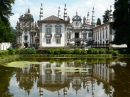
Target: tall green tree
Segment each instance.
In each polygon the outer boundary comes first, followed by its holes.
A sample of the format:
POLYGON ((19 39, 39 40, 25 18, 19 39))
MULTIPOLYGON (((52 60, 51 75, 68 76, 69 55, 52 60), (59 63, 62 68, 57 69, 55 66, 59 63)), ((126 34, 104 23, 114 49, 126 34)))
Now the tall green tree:
POLYGON ((114 17, 114 24, 113 26, 115 30, 115 38, 114 43, 119 44, 125 44, 123 43, 127 44, 127 48, 129 48, 130 50, 130 4, 129 0, 115 0, 114 7, 115 9, 113 13, 114 17))
POLYGON ((105 23, 109 21, 109 15, 110 11, 108 10, 106 10, 103 16, 103 23, 105 23))
POLYGON ((12 8, 12 3, 13 5, 15 0, 0 0, 0 42, 5 42, 10 41, 9 37, 10 39, 11 29, 11 28, 9 20, 9 17, 14 13, 11 12, 12 8))
POLYGON ((101 25, 101 21, 99 17, 97 20, 97 24, 96 22, 97 25, 101 25))

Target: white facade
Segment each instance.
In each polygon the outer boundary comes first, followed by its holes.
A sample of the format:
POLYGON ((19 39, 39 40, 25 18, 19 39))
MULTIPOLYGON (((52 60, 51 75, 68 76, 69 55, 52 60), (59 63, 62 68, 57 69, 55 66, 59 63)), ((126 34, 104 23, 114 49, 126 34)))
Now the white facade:
POLYGON ((69 22, 62 19, 53 15, 49 17, 42 20, 39 20, 38 23, 40 31, 40 43, 39 48, 49 48, 53 47, 53 48, 57 47, 55 48, 60 47, 65 47, 66 45, 66 36, 67 30, 66 32, 66 27, 69 22))
MULTIPOLYGON (((61 23, 63 24, 60 23, 56 24, 58 23, 50 24, 52 23, 47 24, 49 23, 43 23, 42 26, 42 47, 64 47, 65 45, 65 37, 66 29, 65 24, 61 23), (51 30, 51 34, 50 32, 51 36, 51 37, 47 37, 47 32, 47 28, 50 28, 51 30), (57 27, 58 28, 61 30, 59 35, 58 33, 57 35, 56 31, 57 27), (50 39, 50 43, 47 43, 47 39, 50 39), (56 40, 59 39, 59 41, 56 40)), ((49 33, 48 35, 49 36, 49 33)))
POLYGON ((0 43, 0 50, 7 50, 10 46, 11 48, 11 43, 9 42, 2 42, 4 43, 0 43))
POLYGON ((114 41, 114 36, 115 32, 112 27, 113 22, 108 22, 106 23, 101 25, 94 28, 93 31, 93 47, 108 47, 109 48, 111 44, 110 43, 114 41))
POLYGON ((76 15, 72 18, 72 23, 70 23, 67 27, 67 43, 68 45, 66 46, 75 47, 85 47, 91 45, 92 39, 92 24, 91 26, 89 22, 88 22, 89 20, 87 16, 87 21, 85 17, 83 19, 83 23, 81 17, 81 15, 80 17, 76 11, 76 15))

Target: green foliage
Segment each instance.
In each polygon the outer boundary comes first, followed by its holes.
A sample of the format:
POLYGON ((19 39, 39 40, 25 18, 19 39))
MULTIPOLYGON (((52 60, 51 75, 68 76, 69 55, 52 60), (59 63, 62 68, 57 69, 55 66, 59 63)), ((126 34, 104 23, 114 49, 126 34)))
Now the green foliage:
POLYGON ((31 48, 23 48, 25 49, 20 49, 16 51, 16 53, 23 54, 36 54, 36 50, 31 48))
POLYGON ((15 0, 1 0, 0 3, 0 42, 13 42, 11 41, 13 38, 13 36, 11 32, 11 28, 9 20, 10 15, 12 15, 12 11, 11 13, 12 7, 12 3, 13 5, 15 0))
POLYGON ((99 54, 106 54, 106 50, 102 48, 100 49, 99 50, 99 54))
POLYGON ((0 50, 0 56, 8 55, 8 50, 0 50))
POLYGON ((15 54, 15 50, 11 47, 7 49, 8 51, 9 56, 10 55, 14 55, 15 54))
POLYGON ((54 52, 54 54, 61 54, 60 50, 59 49, 55 49, 54 52))
POLYGON ((84 49, 82 49, 81 52, 81 54, 87 54, 87 51, 84 49))
POLYGON ((116 50, 110 49, 109 52, 109 54, 112 54, 114 56, 118 56, 119 52, 116 50))
POLYGON ((80 49, 76 48, 75 50, 74 48, 74 54, 81 54, 81 53, 80 49))
POLYGON ((64 54, 73 54, 75 52, 72 50, 67 50, 69 49, 65 50, 64 49, 64 54))
POLYGON ((95 48, 89 48, 87 52, 89 54, 99 54, 99 50, 95 48))
POLYGON ((101 21, 99 17, 97 20, 97 25, 101 25, 101 21))
POLYGON ((130 14, 129 7, 130 9, 130 4, 128 0, 116 0, 114 4, 114 7, 115 9, 113 13, 114 18, 114 22, 113 26, 115 30, 115 36, 114 43, 117 44, 127 44, 127 48, 130 48, 130 14))
POLYGON ((109 21, 109 16, 110 10, 106 10, 103 16, 103 23, 105 23, 109 21))
POLYGON ((48 51, 49 54, 54 54, 55 50, 52 48, 51 47, 48 51))
POLYGON ((118 50, 120 54, 127 54, 127 50, 125 49, 122 49, 118 50))

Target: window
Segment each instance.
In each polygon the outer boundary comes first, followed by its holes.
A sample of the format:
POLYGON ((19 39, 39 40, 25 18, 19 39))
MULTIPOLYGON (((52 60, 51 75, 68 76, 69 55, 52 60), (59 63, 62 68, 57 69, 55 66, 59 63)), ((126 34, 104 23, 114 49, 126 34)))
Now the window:
POLYGON ((83 34, 83 39, 86 39, 86 33, 83 34))
POLYGON ((56 34, 61 34, 61 28, 56 28, 56 34))
POLYGON ((68 39, 71 39, 71 34, 69 32, 67 35, 68 39))
POLYGON ((28 40, 28 36, 26 34, 24 37, 24 40, 28 40))
POLYGON ((51 34, 51 28, 46 28, 46 34, 51 34))
POLYGON ((89 31, 88 37, 92 37, 91 31, 90 33, 89 31))
POLYGON ((46 39, 46 44, 51 44, 51 39, 46 39))
POLYGON ((56 43, 59 44, 61 43, 61 39, 56 39, 56 43))

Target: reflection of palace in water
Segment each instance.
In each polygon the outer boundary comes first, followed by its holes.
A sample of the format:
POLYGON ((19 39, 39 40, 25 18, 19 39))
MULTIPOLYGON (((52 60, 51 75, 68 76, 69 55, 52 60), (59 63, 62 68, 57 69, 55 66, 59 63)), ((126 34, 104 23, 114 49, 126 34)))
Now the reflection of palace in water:
POLYGON ((98 64, 90 65, 86 62, 82 63, 69 62, 57 63, 56 62, 52 63, 47 62, 43 62, 42 65, 30 65, 30 67, 22 69, 18 69, 17 73, 16 74, 17 82, 19 82, 19 86, 20 88, 25 90, 28 94, 29 95, 31 89, 32 89, 34 82, 36 82, 36 81, 38 77, 37 86, 39 89, 39 97, 44 97, 44 89, 51 92, 57 92, 57 96, 63 95, 65 97, 67 96, 67 93, 71 87, 76 93, 76 95, 78 95, 78 91, 82 88, 88 91, 87 92, 87 93, 91 93, 92 97, 94 97, 94 94, 95 86, 97 82, 97 80, 107 85, 107 88, 105 88, 109 97, 112 97, 114 90, 112 86, 110 84, 110 80, 111 82, 114 78, 114 71, 111 67, 110 69, 110 65, 114 65, 114 63, 110 64, 105 64, 107 63, 102 64, 98 64), (60 70, 56 69, 55 68, 55 67, 59 67, 63 68, 67 67, 72 68, 72 67, 79 68, 77 67, 84 68, 84 69, 89 67, 88 72, 68 72, 64 71, 60 72, 60 70))

